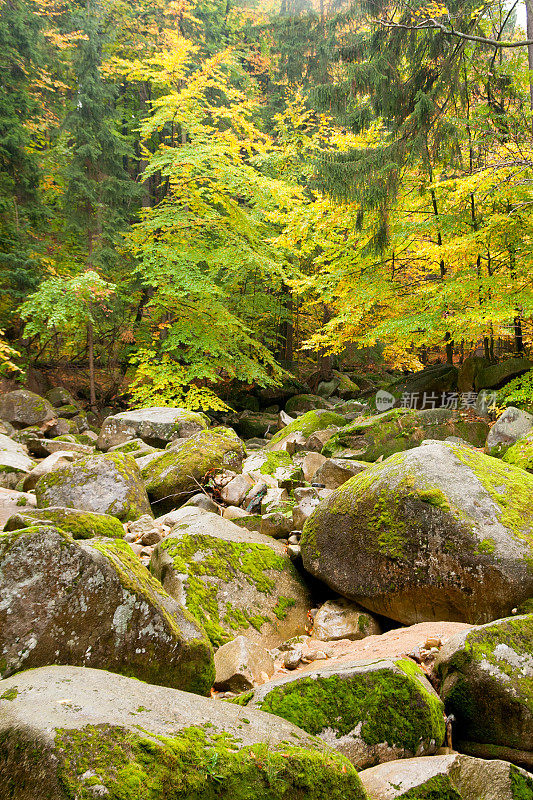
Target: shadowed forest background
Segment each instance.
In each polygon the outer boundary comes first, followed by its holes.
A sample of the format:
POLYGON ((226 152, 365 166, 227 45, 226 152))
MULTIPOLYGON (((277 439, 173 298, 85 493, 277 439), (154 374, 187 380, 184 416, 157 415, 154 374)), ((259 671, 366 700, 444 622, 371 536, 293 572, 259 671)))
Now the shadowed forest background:
MULTIPOLYGON (((269 387, 296 376, 314 387, 336 367, 364 363, 373 370, 415 370, 435 361, 460 362, 473 353, 492 361, 513 353, 529 354, 532 336, 532 97, 524 16, 518 4, 495 2, 335 3, 282 0, 282 4, 233 4, 228 0, 85 0, 4 0, 0 5, 0 56, 2 83, 0 102, 0 370, 7 386, 38 371, 68 382, 94 406, 128 397, 131 405, 176 405, 216 412, 247 386, 269 387)), ((526 372, 514 389, 527 406, 533 399, 532 373, 526 372)))

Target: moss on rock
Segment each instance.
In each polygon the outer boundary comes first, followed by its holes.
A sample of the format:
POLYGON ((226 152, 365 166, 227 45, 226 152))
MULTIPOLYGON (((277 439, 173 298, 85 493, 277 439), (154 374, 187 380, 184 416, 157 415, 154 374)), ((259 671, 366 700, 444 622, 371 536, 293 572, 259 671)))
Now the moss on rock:
POLYGON ((347 424, 346 418, 332 411, 309 411, 299 417, 281 430, 271 439, 267 447, 269 449, 278 444, 291 434, 295 433, 299 433, 306 437, 310 436, 318 430, 324 430, 331 427, 341 427, 347 424))
POLYGON ((4 527, 4 531, 12 531, 41 523, 50 524, 67 532, 72 535, 73 539, 89 539, 94 537, 123 538, 124 534, 124 528, 117 518, 109 515, 92 513, 64 507, 53 507, 42 509, 28 509, 24 512, 16 514, 10 517, 4 527))

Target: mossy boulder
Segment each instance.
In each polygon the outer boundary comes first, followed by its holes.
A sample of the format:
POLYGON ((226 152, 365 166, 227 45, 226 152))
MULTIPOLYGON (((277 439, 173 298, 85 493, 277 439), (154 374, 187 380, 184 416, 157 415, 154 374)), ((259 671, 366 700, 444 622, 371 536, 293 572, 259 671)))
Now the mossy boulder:
POLYGON ((125 521, 137 519, 144 514, 151 513, 149 501, 139 468, 133 458, 126 454, 115 453, 87 457, 57 469, 40 478, 35 487, 38 506, 44 508, 55 506, 60 506, 81 509, 101 514, 109 514, 125 521))
POLYGON ((102 426, 98 440, 98 449, 107 450, 113 446, 138 438, 155 447, 163 447, 169 442, 175 439, 188 437, 206 428, 207 424, 205 417, 201 414, 180 408, 156 407, 151 407, 115 414, 106 418, 102 426))
POLYGON ((1 684, 9 699, 0 699, 0 797, 21 800, 94 800, 100 796, 123 800, 233 800, 284 800, 305 798, 309 800, 368 800, 356 771, 347 760, 286 721, 267 715, 179 691, 150 685, 98 670, 55 666, 24 672, 1 684))
POLYGON ((285 406, 285 409, 288 414, 303 413, 319 409, 331 409, 334 404, 323 397, 317 395, 307 394, 300 394, 292 397, 288 400, 285 406))
POLYGON ((328 410, 313 410, 306 413, 296 419, 276 434, 270 441, 267 447, 268 450, 272 450, 283 449, 283 444, 292 434, 299 434, 304 437, 307 438, 317 431, 325 430, 334 427, 341 427, 347 424, 347 419, 339 414, 328 410))
POLYGON ((73 406, 77 406, 77 402, 70 392, 64 386, 57 386, 46 392, 45 398, 56 408, 69 405, 73 406))
POLYGON ((232 429, 218 427, 192 435, 178 450, 171 449, 152 459, 142 471, 148 493, 153 502, 158 503, 158 510, 163 511, 167 508, 173 508, 184 503, 189 497, 198 492, 198 486, 202 484, 208 474, 216 470, 227 468, 238 471, 245 456, 244 444, 232 429))
POLYGON ((4 527, 4 531, 13 531, 37 525, 52 526, 67 532, 75 539, 90 539, 96 537, 103 537, 120 539, 124 537, 124 528, 118 519, 109 515, 99 514, 63 507, 53 507, 44 509, 25 509, 9 518, 4 527))
POLYGON ((372 462, 380 458, 386 458, 395 453, 409 450, 417 446, 425 439, 444 440, 452 436, 460 438, 477 447, 483 447, 489 430, 488 422, 480 419, 474 421, 463 419, 457 411, 446 409, 429 409, 421 410, 393 409, 383 413, 365 418, 361 418, 347 425, 340 431, 329 439, 322 451, 325 456, 343 456, 347 451, 350 456, 363 461, 372 462))
POLYGON ((441 681, 441 695, 449 712, 455 716, 454 734, 458 749, 463 750, 461 742, 481 743, 530 753, 530 767, 533 767, 533 614, 499 620, 452 637, 441 650, 436 663, 436 671, 441 681))
POLYGON ((149 454, 161 452, 161 450, 145 443, 142 439, 138 438, 110 447, 108 452, 118 452, 127 453, 136 458, 138 458, 149 454))
POLYGON ((190 611, 204 628, 215 647, 219 646, 243 633, 251 640, 270 648, 293 636, 304 633, 311 598, 282 545, 268 537, 242 529, 230 521, 200 509, 191 508, 163 541, 155 547, 150 564, 150 570, 161 582, 164 588, 190 611))
POLYGON ((0 418, 9 422, 17 429, 23 428, 36 425, 40 426, 45 422, 54 419, 57 415, 55 410, 51 404, 44 398, 26 389, 19 389, 0 396, 0 418))
POLYGON ((423 408, 424 394, 426 395, 426 403, 428 395, 437 396, 437 405, 441 400, 443 393, 451 392, 457 388, 458 370, 455 366, 448 364, 435 364, 411 374, 397 378, 387 387, 391 393, 398 397, 405 393, 416 396, 418 408, 423 408))
POLYGON ((369 662, 347 662, 292 675, 269 682, 236 700, 249 708, 263 710, 289 720, 309 733, 317 736, 344 755, 360 769, 395 759, 431 754, 442 744, 445 735, 444 706, 421 669, 410 659, 389 660, 385 659, 369 662))
POLYGON ((245 411, 236 416, 234 427, 238 434, 244 439, 259 438, 263 438, 267 433, 272 434, 279 430, 279 423, 278 414, 259 412, 245 411))
POLYGON ((533 362, 524 357, 514 357, 503 361, 499 363, 490 365, 486 367, 477 374, 475 381, 475 390, 488 389, 499 388, 511 379, 529 370, 533 367, 533 362))
POLYGON ((449 443, 433 442, 404 453, 398 453, 349 480, 322 502, 304 525, 301 548, 305 568, 336 591, 370 610, 406 624, 437 620, 486 622, 511 614, 511 609, 533 595, 533 475, 469 448, 449 443))
POLYGON ((171 597, 140 562, 126 542, 113 539, 95 539, 76 541, 67 533, 57 528, 36 526, 0 535, 0 677, 6 677, 20 670, 55 663, 104 668, 154 683, 207 694, 214 678, 212 651, 204 632, 191 615, 171 597))
POLYGON ((533 796, 533 777, 525 771, 503 760, 492 760, 488 761, 456 753, 451 753, 428 758, 417 758, 391 762, 373 767, 360 773, 361 780, 372 800, 456 800, 531 800, 533 796))
POLYGON ((507 449, 503 456, 503 461, 510 464, 525 470, 529 472, 533 472, 533 431, 519 439, 507 449))
POLYGON ((514 407, 508 406, 491 428, 487 437, 485 448, 486 453, 496 457, 501 456, 513 445, 523 437, 528 435, 533 429, 533 415, 514 407))

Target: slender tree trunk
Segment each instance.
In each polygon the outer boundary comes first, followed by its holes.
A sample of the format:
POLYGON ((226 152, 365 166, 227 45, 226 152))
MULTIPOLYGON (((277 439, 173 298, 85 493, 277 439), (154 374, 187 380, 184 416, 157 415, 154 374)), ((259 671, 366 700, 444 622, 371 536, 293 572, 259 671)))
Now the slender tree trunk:
MULTIPOLYGON (((529 44, 528 47, 528 66, 530 75, 529 76, 530 104, 530 109, 533 113, 533 45, 529 44)), ((526 6, 526 17, 527 21, 526 26, 528 39, 533 39, 533 0, 526 0, 525 4, 526 6)), ((533 119, 532 121, 532 127, 533 125, 533 119)))
POLYGON ((94 334, 92 322, 90 320, 87 325, 87 338, 88 354, 89 370, 90 392, 90 405, 92 410, 95 410, 96 406, 95 374, 94 357, 94 334))

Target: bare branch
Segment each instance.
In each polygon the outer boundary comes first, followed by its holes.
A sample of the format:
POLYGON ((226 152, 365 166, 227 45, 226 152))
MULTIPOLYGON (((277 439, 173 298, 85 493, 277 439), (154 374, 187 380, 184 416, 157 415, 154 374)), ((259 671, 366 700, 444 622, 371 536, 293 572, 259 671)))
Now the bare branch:
POLYGON ((515 48, 533 45, 533 39, 529 39, 517 41, 505 41, 467 34, 445 26, 445 25, 433 19, 427 19, 417 25, 408 25, 380 18, 379 22, 384 27, 415 31, 432 30, 437 30, 445 35, 460 38, 465 40, 489 45, 495 48, 515 48))

